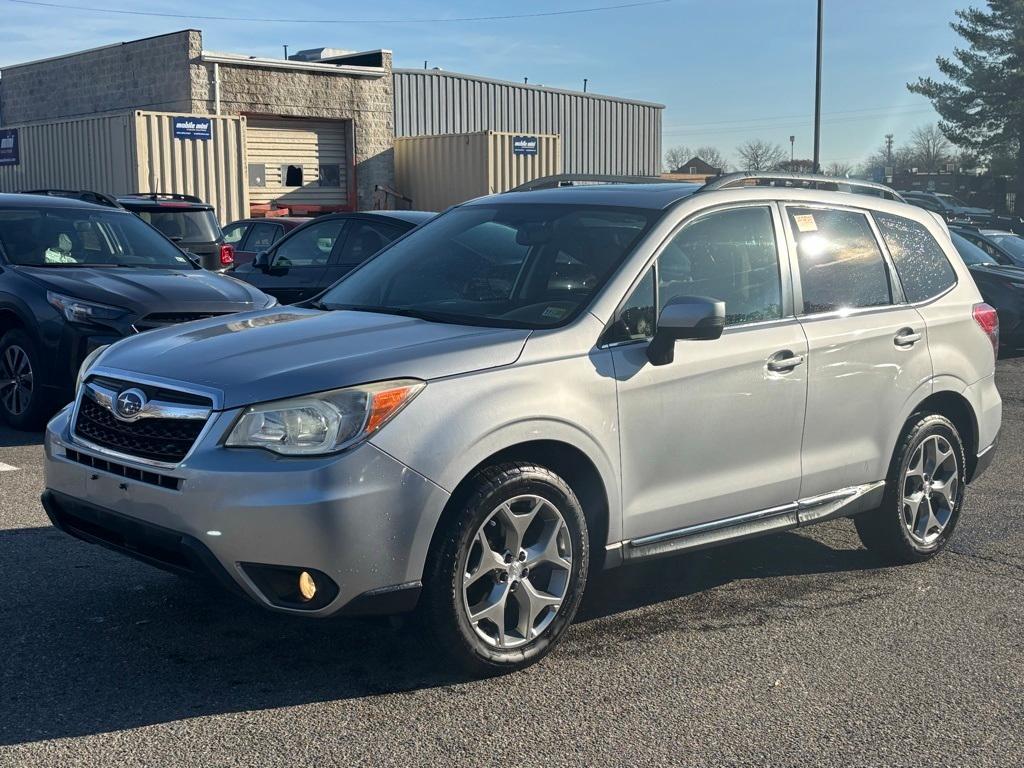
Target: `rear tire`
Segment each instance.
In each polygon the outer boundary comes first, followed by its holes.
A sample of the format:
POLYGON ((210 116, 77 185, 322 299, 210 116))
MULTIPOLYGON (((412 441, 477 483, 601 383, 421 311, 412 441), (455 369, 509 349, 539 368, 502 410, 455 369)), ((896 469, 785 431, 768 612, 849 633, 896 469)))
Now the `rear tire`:
POLYGON ((518 462, 493 466, 476 473, 462 502, 446 522, 437 546, 428 559, 420 608, 422 622, 441 652, 462 671, 477 677, 519 670, 541 659, 561 640, 574 617, 583 594, 589 559, 587 526, 582 507, 568 483, 545 467, 518 462))
POLYGON ((0 418, 16 429, 30 431, 40 429, 52 414, 52 398, 44 389, 39 375, 41 370, 41 358, 34 341, 23 329, 12 329, 0 337, 0 418))
POLYGON ((956 428, 946 417, 936 414, 918 415, 909 422, 897 447, 892 461, 882 504, 879 508, 856 516, 854 520, 857 532, 865 547, 891 562, 900 564, 921 562, 933 557, 947 545, 959 519, 964 495, 966 462, 962 441, 956 428))

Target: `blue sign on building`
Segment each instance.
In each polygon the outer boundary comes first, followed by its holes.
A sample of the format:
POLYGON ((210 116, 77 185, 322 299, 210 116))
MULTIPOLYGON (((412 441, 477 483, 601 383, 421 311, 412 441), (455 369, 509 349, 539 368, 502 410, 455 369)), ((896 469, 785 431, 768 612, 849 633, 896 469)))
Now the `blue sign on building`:
POLYGON ((173 120, 173 134, 175 139, 194 140, 208 140, 212 138, 212 131, 211 120, 208 118, 186 117, 175 117, 173 120))
POLYGON ((19 164, 19 146, 18 129, 4 129, 0 131, 0 166, 9 165, 15 165, 19 164))
POLYGON ((534 155, 538 154, 539 144, 538 136, 513 136, 512 149, 514 155, 534 155))

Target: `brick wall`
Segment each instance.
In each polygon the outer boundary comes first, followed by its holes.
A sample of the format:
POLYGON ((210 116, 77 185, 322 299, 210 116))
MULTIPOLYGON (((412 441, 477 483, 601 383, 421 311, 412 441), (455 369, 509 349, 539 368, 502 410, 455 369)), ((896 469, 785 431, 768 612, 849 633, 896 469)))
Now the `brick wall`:
MULTIPOLYGON (((393 154, 394 132, 391 63, 391 54, 385 54, 386 75, 375 78, 362 78, 330 73, 219 64, 221 114, 268 115, 352 120, 355 127, 355 153, 357 202, 358 208, 371 208, 373 191, 375 184, 394 185, 394 163, 393 154)), ((193 98, 192 111, 202 113, 214 111, 213 88, 213 65, 199 61, 197 54, 190 68, 193 98)))
POLYGON ((192 106, 188 67, 191 49, 201 46, 201 33, 193 29, 105 47, 66 56, 0 69, 0 121, 7 125, 63 118, 90 116, 132 109, 164 111, 186 111, 192 106))

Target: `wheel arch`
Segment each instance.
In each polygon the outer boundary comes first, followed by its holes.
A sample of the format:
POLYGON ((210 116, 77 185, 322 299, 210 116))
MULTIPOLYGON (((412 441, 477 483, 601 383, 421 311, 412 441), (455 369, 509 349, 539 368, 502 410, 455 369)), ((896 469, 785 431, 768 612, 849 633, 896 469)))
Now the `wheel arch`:
POLYGON ((453 516, 457 515, 471 490, 473 479, 478 471, 488 466, 511 462, 524 462, 540 465, 554 472, 569 484, 580 501, 588 526, 592 572, 604 568, 605 549, 608 538, 611 502, 607 485, 597 466, 585 452, 573 444, 555 439, 536 439, 513 444, 496 451, 474 465, 456 485, 443 509, 434 531, 429 551, 436 551, 437 539, 445 533, 453 516))
POLYGON ((905 424, 909 423, 925 413, 935 413, 943 416, 952 422, 963 440, 966 463, 965 472, 968 483, 972 480, 977 462, 979 431, 977 417, 971 404, 962 393, 952 390, 943 390, 934 392, 925 398, 914 408, 905 424))
POLYGON ((5 305, 0 305, 0 338, 8 331, 14 329, 28 329, 29 325, 21 313, 12 307, 5 305))

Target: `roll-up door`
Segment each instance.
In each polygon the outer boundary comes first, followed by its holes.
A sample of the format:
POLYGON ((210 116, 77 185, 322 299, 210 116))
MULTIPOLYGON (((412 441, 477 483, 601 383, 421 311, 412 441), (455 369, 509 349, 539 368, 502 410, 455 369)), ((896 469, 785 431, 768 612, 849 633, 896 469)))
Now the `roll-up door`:
POLYGON ((275 200, 281 207, 302 206, 322 206, 328 208, 343 208, 349 205, 348 186, 349 167, 348 138, 349 122, 278 118, 265 118, 250 116, 248 120, 246 150, 249 175, 249 205, 267 204, 275 200))

